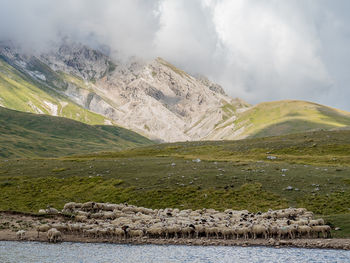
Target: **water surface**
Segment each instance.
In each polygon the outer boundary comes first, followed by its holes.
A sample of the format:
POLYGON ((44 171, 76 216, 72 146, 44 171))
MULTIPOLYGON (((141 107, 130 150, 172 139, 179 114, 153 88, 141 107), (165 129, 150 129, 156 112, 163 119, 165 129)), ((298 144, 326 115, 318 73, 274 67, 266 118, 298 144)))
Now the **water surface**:
POLYGON ((179 262, 183 263, 196 262, 221 262, 225 263, 240 262, 296 262, 300 263, 305 262, 329 262, 350 263, 350 251, 341 250, 317 249, 283 248, 278 249, 267 247, 244 247, 202 246, 146 245, 128 245, 75 243, 65 242, 61 244, 52 244, 36 242, 14 242, 0 241, 0 263, 51 263, 55 262, 64 263, 104 263, 115 262, 136 263, 140 262, 151 263, 156 263, 179 262))

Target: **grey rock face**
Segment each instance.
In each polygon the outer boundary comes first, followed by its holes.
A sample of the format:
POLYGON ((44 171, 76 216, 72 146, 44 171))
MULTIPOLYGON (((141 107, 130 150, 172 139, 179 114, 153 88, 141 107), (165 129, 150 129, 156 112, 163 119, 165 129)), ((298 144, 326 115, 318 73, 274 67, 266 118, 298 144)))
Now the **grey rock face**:
MULTIPOLYGON (((36 75, 37 80, 56 89, 76 103, 83 107, 112 119, 116 124, 133 130, 153 139, 170 142, 179 141, 209 139, 220 139, 230 133, 234 124, 226 122, 235 120, 236 114, 248 108, 248 104, 238 99, 233 99, 226 95, 222 87, 201 76, 196 78, 177 68, 160 57, 152 61, 143 61, 134 57, 125 63, 113 60, 106 55, 100 52, 79 44, 63 44, 57 51, 34 57, 35 60, 46 66, 46 70, 36 67, 36 75), (218 131, 221 126, 225 128, 218 131)), ((28 63, 34 58, 30 57, 6 54, 6 56, 24 70, 28 72, 28 63)))

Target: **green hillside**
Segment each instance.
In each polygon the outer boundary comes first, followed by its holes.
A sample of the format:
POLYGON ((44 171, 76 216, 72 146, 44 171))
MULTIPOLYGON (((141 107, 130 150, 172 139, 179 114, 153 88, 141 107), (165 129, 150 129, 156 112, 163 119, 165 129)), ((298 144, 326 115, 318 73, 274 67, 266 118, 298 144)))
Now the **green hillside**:
POLYGON ((75 85, 83 85, 79 78, 72 76, 68 76, 64 74, 59 74, 53 71, 44 64, 36 60, 31 65, 32 72, 44 72, 47 80, 45 84, 28 75, 27 73, 20 71, 19 66, 17 69, 6 62, 6 60, 0 56, 0 106, 15 110, 27 112, 55 115, 72 119, 93 125, 110 123, 110 120, 100 115, 87 110, 61 95, 58 91, 64 88, 71 82, 75 85))
POLYGON ((117 150, 144 145, 152 144, 152 141, 136 133, 120 127, 98 125, 92 126, 66 118, 20 112, 0 107, 0 157, 51 157, 90 152, 110 150, 117 150))
POLYGON ((243 135, 250 137, 260 137, 271 136, 294 133, 323 129, 327 130, 337 128, 350 127, 350 113, 318 104, 304 101, 286 100, 284 101, 269 102, 259 104, 240 115, 236 122, 237 128, 238 129, 246 125, 243 135))
POLYGON ((222 110, 228 115, 219 122, 215 130, 206 138, 212 140, 224 139, 228 140, 233 139, 251 138, 275 136, 289 134, 319 130, 350 129, 350 113, 322 105, 310 102, 293 100, 285 100, 280 101, 261 103, 243 112, 239 113, 235 112, 227 107, 222 110), (237 118, 232 119, 233 114, 237 114, 237 118))

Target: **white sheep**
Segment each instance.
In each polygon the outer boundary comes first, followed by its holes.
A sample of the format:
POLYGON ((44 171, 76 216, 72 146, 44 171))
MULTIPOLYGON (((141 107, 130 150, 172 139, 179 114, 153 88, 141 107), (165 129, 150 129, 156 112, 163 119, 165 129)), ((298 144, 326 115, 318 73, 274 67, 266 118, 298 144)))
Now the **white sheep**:
POLYGON ((312 229, 315 226, 324 226, 324 219, 313 219, 313 213, 303 208, 290 208, 273 211, 272 209, 265 213, 259 212, 255 214, 245 210, 238 211, 231 209, 226 209, 223 213, 213 209, 182 210, 169 208, 152 210, 147 208, 134 206, 125 204, 116 204, 88 202, 76 205, 72 202, 66 204, 64 209, 74 211, 75 215, 75 221, 80 221, 80 224, 55 224, 51 226, 63 232, 68 230, 73 234, 83 233, 94 238, 115 238, 120 239, 128 237, 137 238, 141 237, 145 235, 151 238, 202 238, 200 237, 229 239, 238 238, 266 238, 270 237, 277 238, 292 238, 309 236, 314 232, 328 237, 328 226, 312 229))
POLYGON ((16 232, 16 236, 18 240, 24 240, 25 238, 26 231, 22 230, 20 230, 16 232))
POLYGON ((47 232, 51 227, 51 225, 49 224, 42 224, 44 225, 40 225, 36 227, 36 229, 38 233, 37 237, 39 238, 39 233, 42 232, 47 232))
POLYGON ((52 229, 48 230, 47 235, 48 241, 52 243, 55 243, 63 241, 61 232, 56 229, 57 228, 50 228, 52 229))

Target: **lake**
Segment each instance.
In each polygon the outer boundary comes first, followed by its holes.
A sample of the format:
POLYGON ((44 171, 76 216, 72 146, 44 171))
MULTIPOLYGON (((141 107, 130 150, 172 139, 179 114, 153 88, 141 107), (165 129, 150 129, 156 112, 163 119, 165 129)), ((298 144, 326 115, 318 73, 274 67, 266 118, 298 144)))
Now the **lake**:
POLYGON ((115 262, 136 263, 140 262, 155 263, 179 262, 183 263, 196 262, 257 262, 296 262, 300 263, 305 262, 350 262, 350 251, 340 250, 318 249, 285 248, 257 247, 235 247, 213 246, 185 246, 163 245, 122 245, 98 243, 74 243, 66 242, 59 244, 52 244, 36 242, 14 242, 0 241, 0 263, 51 263, 55 262, 66 263, 104 263, 115 262))

